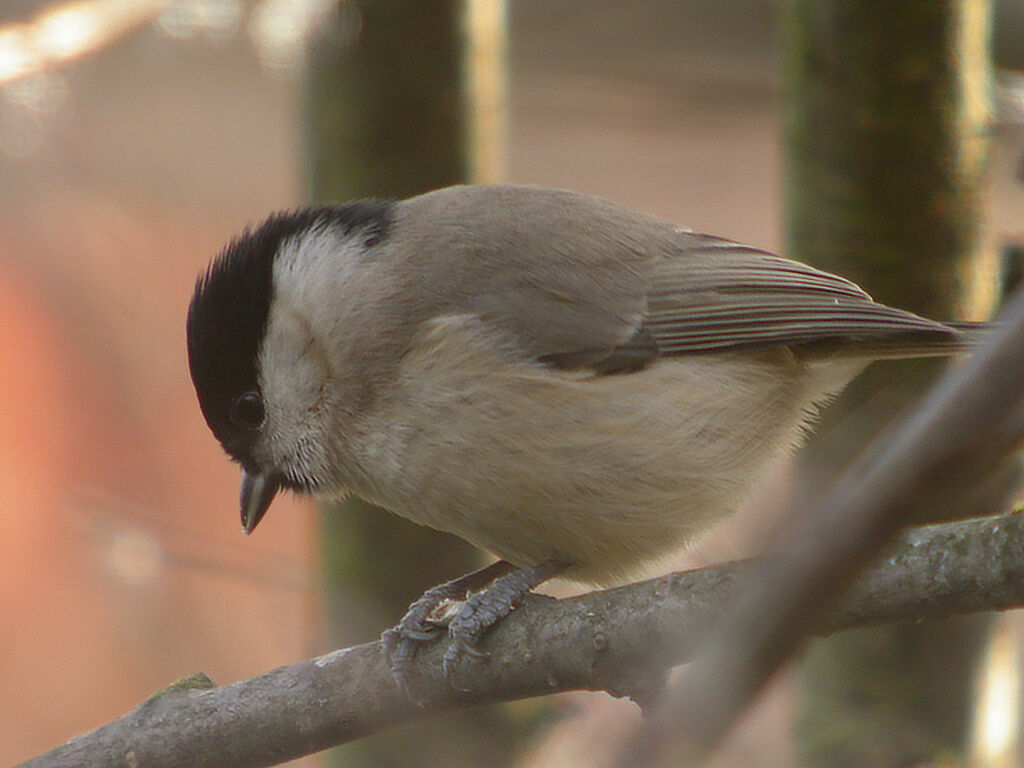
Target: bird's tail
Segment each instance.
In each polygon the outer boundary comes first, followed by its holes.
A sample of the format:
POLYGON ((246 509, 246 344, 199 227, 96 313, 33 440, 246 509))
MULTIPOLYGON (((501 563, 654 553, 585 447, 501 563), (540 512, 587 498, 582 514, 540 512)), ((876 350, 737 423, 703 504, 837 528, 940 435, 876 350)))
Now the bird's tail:
POLYGON ((854 343, 836 346, 830 352, 832 357, 851 357, 884 360, 950 356, 969 352, 980 344, 995 325, 986 322, 959 321, 943 323, 938 328, 905 331, 867 339, 859 339, 854 343))

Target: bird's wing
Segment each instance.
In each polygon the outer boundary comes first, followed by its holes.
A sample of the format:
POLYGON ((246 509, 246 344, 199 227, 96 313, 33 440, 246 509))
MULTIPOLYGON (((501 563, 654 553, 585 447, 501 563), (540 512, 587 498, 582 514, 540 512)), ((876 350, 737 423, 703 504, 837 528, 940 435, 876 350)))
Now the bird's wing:
MULTIPOLYGON (((396 250, 416 257, 402 260, 405 285, 417 294, 416 308, 427 307, 427 315, 472 314, 513 343, 527 356, 561 368, 586 368, 596 366, 614 353, 623 357, 638 345, 632 340, 642 327, 647 311, 647 296, 656 259, 652 257, 650 241, 669 243, 674 227, 607 202, 566 191, 509 186, 449 187, 400 203, 398 216, 405 224, 396 237, 404 238, 396 250)), ((652 343, 636 352, 645 357, 658 354, 652 343)))
MULTIPOLYGON (((431 220, 432 227, 413 233, 406 250, 419 254, 418 267, 432 274, 447 274, 442 300, 432 302, 437 313, 470 312, 507 336, 528 356, 555 367, 611 373, 640 369, 658 357, 788 345, 804 355, 848 353, 863 357, 916 355, 957 343, 958 330, 875 302, 851 281, 724 239, 698 234, 606 202, 568 192, 511 187, 466 187, 427 194, 404 205, 426 209, 411 221, 431 220), (465 236, 466 221, 474 222, 474 237, 465 236), (416 238, 430 239, 429 247, 421 246, 416 238)), ((421 285, 436 285, 424 276, 421 285)))
POLYGON ((555 367, 572 369, 589 368, 604 372, 607 363, 611 365, 609 372, 642 367, 660 353, 644 326, 648 306, 646 293, 649 280, 638 259, 603 259, 591 252, 583 262, 564 263, 557 257, 542 262, 532 261, 517 269, 501 270, 502 279, 467 300, 468 306, 486 322, 505 331, 528 356, 555 367))
POLYGON ((645 324, 662 354, 673 355, 785 345, 809 355, 850 353, 866 356, 917 355, 934 348, 936 353, 957 348, 964 343, 957 329, 873 301, 861 288, 846 279, 753 248, 711 236, 682 233, 678 255, 659 264, 648 296, 649 304, 645 324))
POLYGON ((867 358, 906 357, 948 353, 969 347, 970 338, 959 329, 875 302, 855 283, 803 264, 721 238, 681 232, 677 251, 654 264, 644 295, 636 293, 640 280, 605 282, 605 296, 592 291, 552 294, 550 286, 516 294, 515 317, 543 318, 539 335, 537 322, 516 330, 519 339, 529 339, 529 348, 540 361, 561 368, 589 368, 602 373, 617 373, 640 369, 658 357, 787 346, 804 358, 851 356, 867 358))

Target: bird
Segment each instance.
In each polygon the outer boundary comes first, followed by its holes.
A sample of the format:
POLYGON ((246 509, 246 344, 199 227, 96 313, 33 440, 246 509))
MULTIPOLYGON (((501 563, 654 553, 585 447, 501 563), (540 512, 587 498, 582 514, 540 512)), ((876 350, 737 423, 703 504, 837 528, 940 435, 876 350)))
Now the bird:
POLYGON ((281 489, 329 500, 353 494, 414 522, 454 534, 497 557, 495 563, 427 591, 383 637, 396 674, 406 673, 418 649, 447 632, 446 668, 453 665, 533 589, 556 575, 598 585, 622 581, 644 564, 678 550, 739 505, 775 459, 799 447, 820 407, 876 359, 953 355, 970 349, 981 326, 939 322, 873 301, 855 282, 751 246, 695 231, 599 198, 564 190, 512 185, 458 185, 397 201, 375 199, 278 211, 232 239, 198 277, 187 315, 188 364, 202 414, 227 455, 241 466, 240 516, 245 533, 253 532, 281 489), (440 622, 436 609, 448 600, 462 601, 454 615, 440 622))

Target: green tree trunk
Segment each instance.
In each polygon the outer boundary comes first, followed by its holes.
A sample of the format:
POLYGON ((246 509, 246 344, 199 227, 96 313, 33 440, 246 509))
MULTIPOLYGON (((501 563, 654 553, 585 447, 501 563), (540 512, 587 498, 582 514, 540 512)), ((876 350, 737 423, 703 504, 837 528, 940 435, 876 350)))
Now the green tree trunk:
MULTIPOLYGON (((309 55, 305 109, 305 148, 310 199, 316 201, 377 197, 400 198, 468 180, 477 153, 467 140, 476 134, 470 124, 474 77, 466 77, 465 58, 470 42, 464 22, 465 4, 458 0, 417 4, 383 0, 340 5, 343 28, 328 30, 309 55)), ((482 565, 482 555, 457 539, 408 522, 356 499, 323 510, 319 533, 323 562, 329 643, 335 648, 372 639, 397 622, 408 605, 429 587, 482 565)), ((518 730, 506 707, 439 717, 335 750, 330 761, 337 766, 417 766, 503 766, 511 762, 518 730)))
MULTIPOLYGON (((986 154, 991 118, 988 50, 989 10, 986 0, 862 0, 789 0, 784 19, 786 103, 786 174, 788 254, 854 279, 881 301, 941 319, 984 316, 989 309, 996 285, 977 251, 986 154)), ((887 768, 965 755, 969 727, 974 666, 986 639, 990 618, 978 617, 932 625, 895 625, 854 632, 812 646, 802 670, 797 722, 798 750, 802 765, 887 768)), ((921 390, 940 366, 934 363, 890 363, 873 366, 824 416, 819 435, 805 453, 802 468, 806 493, 818 487, 921 390)), ((996 497, 977 500, 981 511, 994 507, 996 497)))

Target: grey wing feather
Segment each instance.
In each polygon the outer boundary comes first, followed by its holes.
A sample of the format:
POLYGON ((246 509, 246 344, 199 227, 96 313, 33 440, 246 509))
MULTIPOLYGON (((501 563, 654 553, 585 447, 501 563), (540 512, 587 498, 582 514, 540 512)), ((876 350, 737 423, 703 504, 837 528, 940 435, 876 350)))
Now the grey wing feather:
POLYGON ((947 354, 970 347, 973 337, 957 328, 878 303, 851 281, 748 246, 715 237, 681 232, 673 251, 655 260, 649 273, 624 276, 614 261, 592 258, 582 286, 579 273, 547 272, 541 280, 497 294, 483 295, 474 303, 490 318, 511 331, 526 352, 547 365, 565 369, 589 369, 602 374, 625 373, 643 368, 659 357, 787 346, 804 358, 847 356, 867 358, 892 358, 947 354))
POLYGON ((465 303, 486 320, 510 332, 524 352, 556 367, 573 368, 593 368, 616 349, 626 356, 635 345, 632 338, 642 327, 646 310, 645 281, 640 274, 627 274, 603 264, 592 263, 586 275, 550 270, 543 276, 544 280, 510 285, 501 290, 479 294, 465 303))
POLYGON ((408 212, 402 252, 418 254, 412 266, 425 272, 416 281, 419 286, 434 286, 435 295, 419 299, 434 312, 470 312, 507 336, 527 356, 557 367, 592 368, 622 346, 625 357, 657 353, 652 341, 645 352, 630 341, 643 324, 653 263, 646 238, 653 233, 670 240, 673 227, 621 207, 571 192, 509 186, 469 186, 436 191, 404 202, 401 209, 408 212), (432 276, 446 275, 441 287, 432 276))
POLYGON ((747 246, 704 235, 681 233, 680 251, 660 264, 650 291, 646 323, 662 354, 674 355, 786 345, 812 356, 819 354, 851 354, 861 356, 912 356, 930 353, 943 354, 968 345, 958 329, 874 302, 860 287, 845 279, 747 246))
POLYGON ((803 356, 846 354, 865 357, 893 357, 948 353, 967 345, 960 330, 876 303, 857 285, 840 277, 725 239, 695 233, 613 204, 569 192, 500 186, 452 188, 405 201, 404 208, 421 211, 408 219, 406 251, 418 254, 416 266, 431 274, 446 274, 443 290, 425 276, 416 283, 435 286, 433 295, 422 302, 437 312, 471 312, 506 335, 527 356, 554 367, 616 373, 640 369, 659 357, 787 345, 803 356), (465 236, 466 221, 473 221, 473 237, 465 236))

